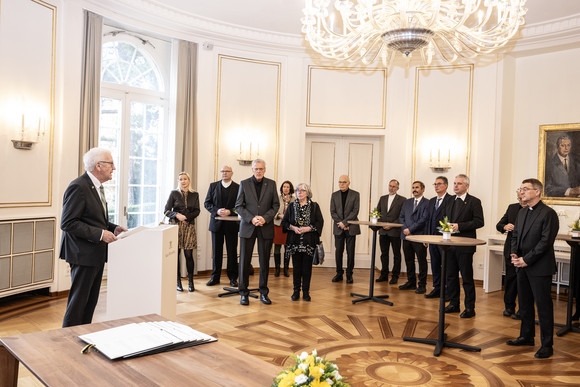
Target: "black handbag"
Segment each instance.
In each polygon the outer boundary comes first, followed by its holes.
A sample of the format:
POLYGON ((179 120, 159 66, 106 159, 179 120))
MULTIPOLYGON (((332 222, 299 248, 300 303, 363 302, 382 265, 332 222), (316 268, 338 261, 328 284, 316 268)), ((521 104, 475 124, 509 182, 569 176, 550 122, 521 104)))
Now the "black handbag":
POLYGON ((313 265, 322 265, 324 261, 325 254, 323 244, 324 243, 320 242, 316 245, 315 250, 313 256, 313 265))

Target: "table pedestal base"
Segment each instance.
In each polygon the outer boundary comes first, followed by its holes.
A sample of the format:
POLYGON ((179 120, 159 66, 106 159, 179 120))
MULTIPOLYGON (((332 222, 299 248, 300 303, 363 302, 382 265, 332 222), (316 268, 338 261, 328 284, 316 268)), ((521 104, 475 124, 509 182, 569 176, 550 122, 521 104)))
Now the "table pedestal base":
POLYGON ((451 341, 447 341, 447 334, 445 334, 442 342, 436 339, 426 339, 410 337, 403 337, 404 342, 405 341, 415 342, 419 343, 435 345, 434 356, 438 356, 441 354, 443 347, 457 348, 476 352, 480 352, 481 348, 464 344, 456 343, 451 341))
POLYGON ((352 303, 355 304, 359 302, 370 301, 372 301, 388 305, 393 306, 393 303, 389 301, 384 300, 384 298, 388 298, 390 296, 388 295, 366 295, 354 293, 349 294, 353 297, 359 297, 359 299, 353 300, 352 303))
MULTIPOLYGON (((218 297, 221 297, 235 295, 239 295, 240 293, 239 289, 238 288, 228 287, 223 287, 224 293, 222 293, 218 294, 218 297)), ((253 298, 258 298, 258 295, 254 294, 251 293, 254 292, 258 292, 260 288, 253 288, 247 290, 250 292, 249 296, 253 298)))

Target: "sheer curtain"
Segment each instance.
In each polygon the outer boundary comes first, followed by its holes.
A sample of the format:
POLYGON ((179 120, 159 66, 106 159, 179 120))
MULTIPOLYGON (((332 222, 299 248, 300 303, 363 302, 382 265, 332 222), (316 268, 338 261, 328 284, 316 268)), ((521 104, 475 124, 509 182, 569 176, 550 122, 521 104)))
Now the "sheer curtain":
POLYGON ((103 19, 101 16, 85 10, 84 23, 83 53, 81 95, 79 133, 79 174, 84 173, 84 168, 82 157, 89 149, 98 145, 98 138, 100 105, 101 52, 103 19))

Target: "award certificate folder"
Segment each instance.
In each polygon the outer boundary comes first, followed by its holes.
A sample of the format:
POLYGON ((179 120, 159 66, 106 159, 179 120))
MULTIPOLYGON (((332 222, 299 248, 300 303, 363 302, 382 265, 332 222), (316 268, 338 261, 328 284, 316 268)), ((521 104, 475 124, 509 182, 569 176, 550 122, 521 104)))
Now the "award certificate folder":
POLYGON ((170 321, 162 321, 160 322, 152 322, 134 323, 79 336, 81 340, 93 346, 111 360, 129 358, 184 348, 191 346, 217 341, 214 337, 195 330, 185 325, 170 321))

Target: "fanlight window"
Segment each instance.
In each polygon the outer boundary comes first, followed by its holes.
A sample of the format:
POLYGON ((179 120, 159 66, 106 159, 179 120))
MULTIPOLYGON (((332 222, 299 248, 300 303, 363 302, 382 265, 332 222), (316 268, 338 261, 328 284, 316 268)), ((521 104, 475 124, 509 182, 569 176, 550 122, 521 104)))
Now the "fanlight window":
POLYGON ((145 50, 140 50, 137 46, 125 41, 115 41, 103 44, 102 57, 102 81, 107 82, 155 91, 163 91, 163 84, 161 75, 153 59, 145 50))

